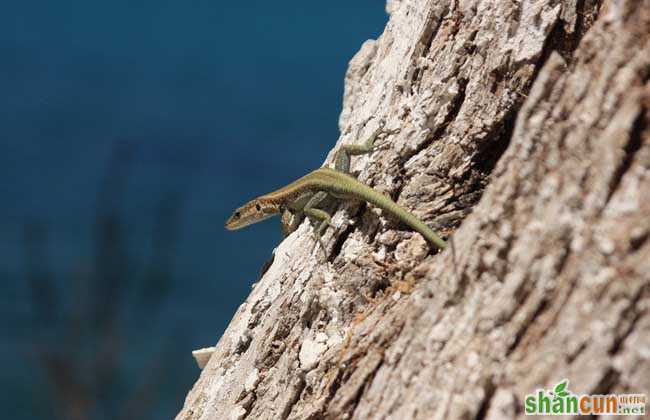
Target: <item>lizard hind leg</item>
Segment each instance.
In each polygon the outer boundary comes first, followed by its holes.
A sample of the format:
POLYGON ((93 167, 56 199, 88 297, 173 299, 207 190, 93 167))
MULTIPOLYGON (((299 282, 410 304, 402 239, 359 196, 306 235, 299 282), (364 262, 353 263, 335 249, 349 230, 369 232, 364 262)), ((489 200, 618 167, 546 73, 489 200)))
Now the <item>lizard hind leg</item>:
POLYGON ((386 130, 384 127, 385 123, 382 119, 378 126, 368 139, 361 144, 353 144, 341 145, 335 156, 335 160, 334 169, 344 173, 349 174, 351 156, 361 155, 372 152, 375 148, 375 142, 378 137, 383 134, 388 135, 399 132, 399 129, 386 130))
POLYGON ((349 173, 351 156, 365 154, 371 152, 374 148, 374 143, 377 137, 383 131, 383 127, 381 124, 363 144, 348 144, 341 145, 335 156, 335 163, 334 168, 338 171, 345 173, 349 173))

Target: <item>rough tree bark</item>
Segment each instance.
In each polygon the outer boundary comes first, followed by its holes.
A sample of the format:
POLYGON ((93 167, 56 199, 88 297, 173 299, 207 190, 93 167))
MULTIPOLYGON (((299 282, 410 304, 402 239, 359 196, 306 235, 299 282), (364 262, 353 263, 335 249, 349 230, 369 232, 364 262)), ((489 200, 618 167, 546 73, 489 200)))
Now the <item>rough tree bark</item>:
POLYGON ((274 260, 217 344, 177 419, 352 418, 521 418, 523 396, 539 387, 550 387, 566 376, 573 390, 587 393, 650 392, 650 0, 459 0, 389 0, 390 21, 379 40, 366 42, 348 66, 339 144, 357 142, 374 130, 380 119, 401 131, 382 140, 382 150, 354 159, 353 166, 362 181, 390 195, 425 221, 454 245, 432 256, 422 238, 369 206, 353 204, 340 207, 325 238, 331 252, 324 262, 307 222, 277 247, 274 260))

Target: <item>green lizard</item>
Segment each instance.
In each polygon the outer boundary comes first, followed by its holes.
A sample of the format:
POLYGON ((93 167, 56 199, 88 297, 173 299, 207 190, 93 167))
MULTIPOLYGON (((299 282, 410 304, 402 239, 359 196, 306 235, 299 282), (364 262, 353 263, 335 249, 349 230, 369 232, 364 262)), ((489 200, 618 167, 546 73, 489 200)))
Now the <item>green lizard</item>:
POLYGON ((342 145, 335 157, 335 169, 327 168, 318 169, 282 188, 256 198, 239 207, 226 222, 225 227, 229 230, 236 230, 280 213, 282 228, 285 236, 296 230, 306 216, 317 225, 315 232, 321 247, 326 249, 320 241, 323 234, 330 224, 331 215, 321 208, 328 198, 365 201, 382 209, 424 236, 429 243, 441 249, 445 248, 445 242, 422 221, 410 212, 393 201, 388 197, 363 184, 348 174, 350 165, 350 156, 364 154, 373 150, 375 140, 383 130, 381 125, 367 141, 360 145, 342 145))

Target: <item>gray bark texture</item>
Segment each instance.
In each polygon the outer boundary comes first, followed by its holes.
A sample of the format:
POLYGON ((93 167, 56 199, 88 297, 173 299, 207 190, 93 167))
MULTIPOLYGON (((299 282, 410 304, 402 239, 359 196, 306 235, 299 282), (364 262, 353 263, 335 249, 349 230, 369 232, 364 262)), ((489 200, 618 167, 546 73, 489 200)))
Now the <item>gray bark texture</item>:
POLYGON ((362 141, 385 119, 387 128, 401 130, 380 139, 377 152, 353 158, 353 170, 361 181, 386 194, 418 215, 451 244, 444 252, 431 253, 423 238, 368 204, 341 204, 325 237, 328 257, 316 246, 308 221, 276 248, 273 261, 235 315, 211 355, 176 419, 386 419, 523 418, 523 395, 569 378, 571 390, 582 393, 650 392, 650 0, 389 0, 389 21, 380 39, 367 41, 351 61, 346 76, 338 145, 362 141))

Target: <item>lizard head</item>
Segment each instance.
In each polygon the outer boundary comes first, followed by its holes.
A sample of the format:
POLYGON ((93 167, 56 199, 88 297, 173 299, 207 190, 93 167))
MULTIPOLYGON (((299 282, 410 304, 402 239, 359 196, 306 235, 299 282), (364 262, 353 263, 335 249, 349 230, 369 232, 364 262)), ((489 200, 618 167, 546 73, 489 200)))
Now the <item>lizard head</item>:
POLYGON ((236 209, 226 222, 225 227, 229 230, 236 230, 257 222, 261 221, 278 213, 279 211, 278 207, 274 204, 255 199, 236 209))

